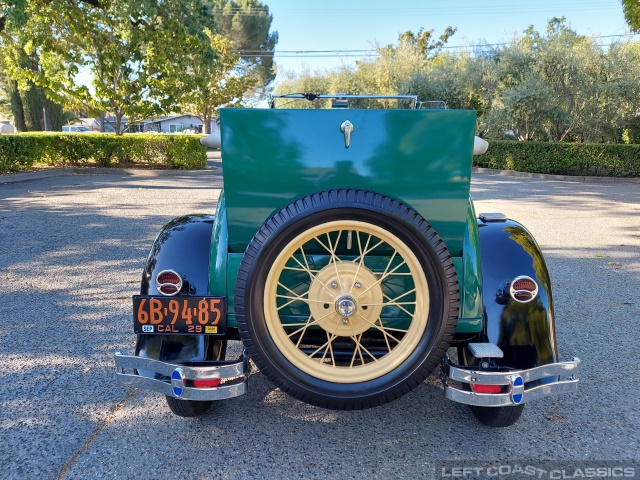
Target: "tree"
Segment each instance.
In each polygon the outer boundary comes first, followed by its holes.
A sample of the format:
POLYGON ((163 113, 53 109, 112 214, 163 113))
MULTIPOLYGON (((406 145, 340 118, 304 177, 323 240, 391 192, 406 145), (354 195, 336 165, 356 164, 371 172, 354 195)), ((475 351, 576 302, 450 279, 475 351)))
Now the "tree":
POLYGON ((433 37, 434 29, 426 30, 424 28, 420 28, 416 34, 409 30, 399 35, 399 40, 400 44, 407 44, 418 50, 423 54, 425 58, 434 57, 441 53, 442 49, 449 39, 452 36, 456 33, 457 29, 450 26, 449 25, 436 41, 433 37))
POLYGON ((276 76, 273 59, 273 52, 278 40, 278 32, 269 32, 273 18, 267 5, 262 3, 258 0, 212 0, 214 14, 218 33, 232 41, 234 47, 241 55, 243 69, 254 76, 256 88, 262 88, 269 84, 276 76))
POLYGON ((623 8, 624 15, 627 22, 629 26, 633 32, 640 32, 640 3, 636 0, 621 0, 623 8))
POLYGON ((26 52, 30 41, 24 30, 29 17, 28 12, 28 3, 24 0, 12 0, 7 2, 0 2, 0 66, 4 73, 5 96, 7 100, 7 106, 11 111, 16 128, 19 132, 28 131, 51 130, 60 130, 62 125, 62 107, 52 101, 52 93, 33 83, 31 76, 41 70, 38 55, 26 52))
POLYGON ((497 53, 497 69, 500 82, 493 108, 488 120, 492 134, 499 138, 510 129, 521 140, 574 141, 613 141, 612 129, 605 126, 612 123, 610 98, 607 93, 607 68, 605 51, 592 39, 578 35, 567 26, 564 18, 552 18, 548 23, 546 35, 542 35, 529 26, 523 38, 514 40, 510 45, 497 53))
POLYGON ((65 2, 44 2, 36 10, 30 10, 28 30, 33 39, 32 51, 40 50, 42 70, 33 76, 37 82, 55 92, 59 99, 95 114, 110 112, 115 118, 115 131, 121 133, 122 120, 127 115, 129 124, 170 109, 177 104, 168 87, 175 83, 175 78, 186 68, 184 52, 206 40, 204 28, 213 26, 213 20, 201 0, 187 0, 179 2, 166 2, 158 0, 113 0, 109 2, 82 2, 69 5, 65 2), (88 67, 93 76, 92 88, 79 84, 76 77, 82 67, 88 67))
POLYGON ((209 134, 212 117, 219 107, 239 105, 243 95, 256 81, 254 77, 240 75, 237 69, 240 59, 240 54, 234 50, 232 41, 207 29, 208 44, 202 44, 199 49, 193 50, 189 55, 190 64, 188 68, 180 77, 180 82, 175 86, 182 94, 178 96, 178 101, 184 110, 196 114, 204 124, 204 133, 209 134))

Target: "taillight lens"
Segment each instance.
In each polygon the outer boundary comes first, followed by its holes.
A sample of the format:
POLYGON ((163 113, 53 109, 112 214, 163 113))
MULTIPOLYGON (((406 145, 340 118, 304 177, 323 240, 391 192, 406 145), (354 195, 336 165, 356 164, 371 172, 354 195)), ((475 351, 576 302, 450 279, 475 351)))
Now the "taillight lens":
POLYGON ((164 295, 171 296, 175 295, 181 291, 183 283, 182 277, 176 272, 172 270, 162 270, 156 277, 156 285, 157 289, 160 293, 164 295))
POLYGON ((499 385, 490 385, 472 384, 472 388, 475 393, 492 394, 494 394, 501 393, 502 387, 499 385))
POLYGON ((535 299, 538 293, 538 285, 531 277, 525 276, 519 276, 512 281, 510 287, 510 295, 512 299, 520 303, 527 303, 535 299))
POLYGON ((198 380, 193 380, 194 386, 194 387, 199 388, 210 388, 217 387, 221 384, 221 379, 202 379, 198 380))

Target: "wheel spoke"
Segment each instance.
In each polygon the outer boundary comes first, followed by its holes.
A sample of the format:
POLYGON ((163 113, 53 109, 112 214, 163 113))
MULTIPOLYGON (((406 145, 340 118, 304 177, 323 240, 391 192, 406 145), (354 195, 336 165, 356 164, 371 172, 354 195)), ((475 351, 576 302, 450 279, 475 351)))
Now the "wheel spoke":
POLYGON ((309 271, 313 271, 310 267, 308 263, 307 257, 306 253, 305 253, 302 245, 299 247, 303 260, 304 258, 305 266, 309 271))
POLYGON ((279 294, 276 294, 276 297, 289 299, 290 301, 279 307, 277 307, 277 311, 297 301, 309 302, 310 300, 304 297, 304 295, 308 295, 308 291, 300 295, 280 282, 278 282, 278 286, 280 286, 293 295, 293 297, 279 294))
MULTIPOLYGON (((369 249, 369 244, 373 235, 369 234, 367 240, 367 241, 363 251, 361 244, 359 234, 357 234, 358 245, 359 249, 359 256, 354 259, 353 262, 358 264, 354 278, 357 279, 361 268, 364 264, 364 260, 366 255, 371 251, 372 251, 385 241, 381 240, 369 249)), ((355 283, 354 281, 351 286, 349 293, 352 293, 355 283)))
MULTIPOLYGON (((308 273, 310 277, 312 282, 316 279, 316 277, 312 272, 312 270, 307 267, 300 262, 295 256, 290 257, 299 264, 302 268, 302 269, 308 273)), ((321 282, 319 282, 335 299, 336 295, 328 286, 321 282)), ((306 262, 306 255, 303 255, 304 260, 305 258, 305 264, 306 262)), ((301 252, 302 251, 302 247, 300 247, 301 252)))
MULTIPOLYGON (((290 257, 301 267, 303 271, 307 272, 311 279, 311 280, 315 279, 315 276, 313 272, 309 267, 304 265, 293 255, 290 257)), ((306 262, 306 256, 303 255, 304 260, 305 258, 305 264, 306 262)), ((302 251, 302 246, 301 249, 302 251)))
MULTIPOLYGON (((400 302, 396 302, 390 301, 391 302, 387 302, 384 306, 395 306, 400 309, 412 318, 415 314, 409 311, 401 305, 409 304, 407 305, 415 305, 418 303, 416 302, 408 302, 404 303, 400 302)), ((389 297, 385 294, 383 294, 383 297, 389 299, 389 297)))
POLYGON ((310 316, 309 316, 306 323, 302 324, 289 324, 285 325, 288 327, 291 326, 295 326, 302 325, 302 327, 291 333, 287 335, 290 338, 295 335, 299 333, 300 333, 300 337, 296 343, 296 347, 299 347, 301 341, 308 327, 317 324, 316 320, 311 321, 312 317, 310 316))
MULTIPOLYGON (((360 297, 373 287, 381 283, 384 279, 393 274, 394 274, 395 271, 407 263, 404 259, 401 263, 396 266, 393 270, 387 272, 389 265, 387 267, 380 278, 373 284, 369 286, 363 291, 362 291, 358 297, 359 298, 360 297)), ((395 256, 396 252, 395 251, 393 256, 395 256)))
MULTIPOLYGON (((326 331, 328 342, 327 340, 328 346, 328 350, 330 353, 331 360, 332 364, 333 367, 337 367, 336 366, 332 345, 333 340, 338 337, 334 333, 330 334, 326 331)), ((326 356, 327 350, 325 350, 325 352, 322 358, 321 362, 324 362, 326 356)))
POLYGON ((362 333, 357 336, 358 337, 353 336, 349 337, 356 342, 356 349, 359 353, 360 358, 363 366, 365 364, 364 357, 363 359, 362 350, 366 353, 376 362, 379 360, 372 354, 362 345, 360 341, 362 337, 362 333))
POLYGON ((350 338, 354 341, 355 345, 354 351, 352 357, 351 363, 350 364, 350 368, 352 368, 353 367, 358 353, 360 354, 361 364, 364 365, 364 359, 361 352, 359 348, 360 343, 357 337, 358 336, 351 336, 350 338))
POLYGON ((360 255, 353 260, 354 263, 359 262, 361 266, 364 262, 364 259, 366 255, 370 252, 374 250, 382 244, 385 243, 384 240, 381 240, 373 246, 369 248, 368 247, 370 241, 373 235, 369 235, 367 242, 363 251, 361 251, 360 255))
MULTIPOLYGON (((358 313, 356 313, 356 315, 363 319, 366 322, 376 329, 383 333, 386 337, 387 336, 392 339, 397 343, 398 343, 399 345, 400 341, 392 335, 387 332, 387 328, 383 326, 380 326, 375 324, 375 322, 372 323, 369 319, 363 316, 358 313)), ((381 319, 377 319, 380 320, 381 325, 383 324, 382 323, 381 319)))
MULTIPOLYGON (((383 337, 385 341, 388 351, 389 352, 391 351, 391 347, 389 343, 388 337, 385 334, 383 337)), ((380 322, 380 325, 378 325, 382 328, 384 328, 384 326, 382 323, 381 317, 373 323, 380 322)))
POLYGON ((283 270, 287 270, 300 272, 304 272, 308 273, 310 272, 315 275, 320 271, 316 270, 309 269, 303 268, 298 268, 285 266, 284 268, 283 266, 283 270))
POLYGON ((327 238, 328 247, 321 241, 319 237, 316 237, 316 241, 321 245, 330 253, 331 257, 331 262, 334 266, 339 285, 343 285, 341 280, 340 275, 337 264, 342 261, 335 253, 335 249, 336 249, 341 237, 343 230, 339 230, 335 245, 332 244, 331 239, 329 233, 325 234, 327 238))

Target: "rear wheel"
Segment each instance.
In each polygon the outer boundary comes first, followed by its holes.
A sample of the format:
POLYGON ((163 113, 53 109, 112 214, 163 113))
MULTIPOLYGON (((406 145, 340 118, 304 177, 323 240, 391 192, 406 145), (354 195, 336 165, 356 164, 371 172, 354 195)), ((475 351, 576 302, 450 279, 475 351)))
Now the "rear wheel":
POLYGON ((522 414, 525 404, 515 406, 495 407, 490 407, 470 406, 470 409, 477 419, 483 424, 490 427, 497 428, 507 427, 516 423, 522 414))
POLYGON ((205 414, 210 408, 213 403, 212 401, 202 401, 182 400, 174 398, 175 397, 166 396, 167 405, 174 414, 181 417, 196 417, 205 414))
MULTIPOLYGON (((214 402, 212 401, 202 401, 184 400, 169 396, 165 396, 167 404, 171 411, 173 413, 178 416, 187 418, 192 417, 197 417, 205 414, 210 409, 214 402)), ((225 359, 227 344, 227 340, 214 340, 211 344, 209 352, 210 359, 220 361, 225 359)))
POLYGON ((381 405, 401 396, 420 384, 438 364, 453 334, 458 315, 459 301, 457 279, 450 256, 442 241, 428 223, 407 206, 382 195, 354 190, 337 190, 308 196, 284 208, 266 222, 247 248, 239 272, 234 296, 239 331, 250 355, 259 368, 279 387, 296 398, 318 406, 336 409, 360 409, 381 405))

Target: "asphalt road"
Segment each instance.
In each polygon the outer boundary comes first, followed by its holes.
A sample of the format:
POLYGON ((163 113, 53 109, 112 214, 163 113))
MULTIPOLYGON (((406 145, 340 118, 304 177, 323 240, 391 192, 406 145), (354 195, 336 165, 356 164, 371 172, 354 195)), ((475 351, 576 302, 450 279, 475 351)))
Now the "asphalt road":
POLYGON ((0 478, 30 479, 319 478, 431 478, 438 460, 516 462, 549 460, 640 460, 638 400, 640 353, 640 184, 579 183, 476 174, 471 188, 478 212, 500 211, 524 223, 537 239, 546 256, 554 285, 558 343, 562 359, 580 356, 584 364, 579 394, 545 399, 528 405, 519 423, 512 428, 495 430, 480 426, 465 406, 446 401, 435 377, 398 401, 373 410, 350 412, 327 411, 295 401, 272 387, 260 373, 251 374, 249 394, 217 405, 206 417, 190 420, 172 416, 161 396, 145 391, 130 391, 115 384, 112 356, 117 351, 132 352, 130 296, 136 292, 147 250, 161 226, 173 216, 214 210, 221 183, 218 169, 194 173, 154 172, 66 175, 13 183, 0 185, 0 478))

